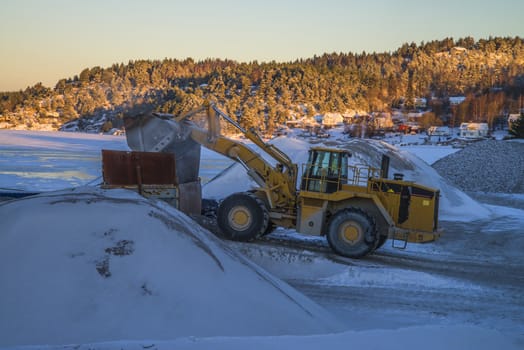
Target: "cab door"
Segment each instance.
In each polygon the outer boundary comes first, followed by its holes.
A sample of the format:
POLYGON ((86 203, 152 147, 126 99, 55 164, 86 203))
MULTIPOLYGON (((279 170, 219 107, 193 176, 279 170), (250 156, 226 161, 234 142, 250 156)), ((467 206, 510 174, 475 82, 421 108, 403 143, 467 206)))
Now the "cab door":
POLYGON ((309 151, 309 157, 304 174, 303 175, 301 185, 301 190, 308 191, 326 193, 332 193, 338 191, 343 183, 347 183, 348 175, 348 153, 339 151, 335 152, 327 150, 317 150, 313 149, 309 151))

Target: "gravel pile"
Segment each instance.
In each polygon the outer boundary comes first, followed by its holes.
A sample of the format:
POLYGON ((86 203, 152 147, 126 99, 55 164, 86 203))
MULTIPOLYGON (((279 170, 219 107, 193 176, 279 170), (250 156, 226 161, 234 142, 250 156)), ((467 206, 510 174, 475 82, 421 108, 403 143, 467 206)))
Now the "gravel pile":
POLYGON ((487 140, 471 144, 461 151, 448 155, 432 165, 442 176, 453 182, 456 186, 464 191, 503 193, 524 193, 524 143, 492 140, 487 140))

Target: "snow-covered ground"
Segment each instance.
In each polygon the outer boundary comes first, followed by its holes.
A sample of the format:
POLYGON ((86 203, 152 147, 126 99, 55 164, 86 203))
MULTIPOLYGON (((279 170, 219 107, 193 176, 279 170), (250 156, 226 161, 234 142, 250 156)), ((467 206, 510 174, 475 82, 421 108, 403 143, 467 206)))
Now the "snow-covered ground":
MULTIPOLYGON (((343 140, 329 142, 353 149, 354 161, 377 163, 379 152, 387 152, 392 158, 391 166, 411 179, 442 189, 442 225, 446 233, 437 243, 408 246, 406 250, 395 249, 389 244, 366 259, 354 261, 331 254, 323 238, 305 238, 291 231, 279 229, 267 239, 254 243, 222 242, 181 213, 161 203, 149 202, 130 192, 119 190, 106 191, 81 185, 100 182, 100 149, 127 149, 124 137, 40 132, 0 131, 0 188, 36 191, 68 189, 30 198, 0 203, 0 348, 61 349, 254 349, 297 348, 306 349, 354 347, 384 349, 524 349, 524 276, 523 272, 524 224, 523 196, 507 194, 468 196, 443 179, 428 165, 457 149, 440 146, 403 146, 398 149, 376 141, 366 145, 360 139, 349 145, 343 140)), ((204 187, 204 193, 217 197, 249 186, 245 173, 234 166, 204 187)), ((298 163, 303 162, 309 145, 303 139, 283 138, 274 141, 298 163)), ((231 162, 204 150, 201 169, 208 179, 231 162)))

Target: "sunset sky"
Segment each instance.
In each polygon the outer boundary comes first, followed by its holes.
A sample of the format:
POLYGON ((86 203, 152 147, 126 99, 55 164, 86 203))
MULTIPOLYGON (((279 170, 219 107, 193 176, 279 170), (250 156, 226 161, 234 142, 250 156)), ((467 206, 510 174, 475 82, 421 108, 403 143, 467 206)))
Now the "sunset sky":
POLYGON ((82 69, 96 66, 105 67, 135 59, 191 58, 198 60, 209 58, 226 58, 239 61, 290 61, 330 52, 392 52, 404 43, 438 40, 448 37, 458 38, 468 36, 478 39, 493 36, 524 36, 524 1, 510 0, 367 0, 363 1, 345 0, 268 0, 260 1, 238 0, 142 0, 98 0, 82 1, 60 0, 0 0, 0 91, 16 91, 39 82, 53 88, 58 80, 78 75, 82 69))

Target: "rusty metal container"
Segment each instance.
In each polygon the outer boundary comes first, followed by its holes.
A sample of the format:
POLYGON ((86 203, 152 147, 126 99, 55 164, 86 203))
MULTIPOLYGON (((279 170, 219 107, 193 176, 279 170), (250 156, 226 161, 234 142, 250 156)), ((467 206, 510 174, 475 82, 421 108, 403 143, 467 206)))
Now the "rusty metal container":
POLYGON ((151 184, 176 185, 178 181, 176 174, 175 154, 165 153, 126 151, 102 150, 102 170, 104 183, 110 185, 117 186, 136 185, 151 184))
POLYGON ((160 199, 187 214, 201 214, 201 191, 200 180, 179 184, 177 175, 175 155, 171 153, 102 150, 102 164, 103 188, 124 188, 136 191, 145 197, 160 199))

